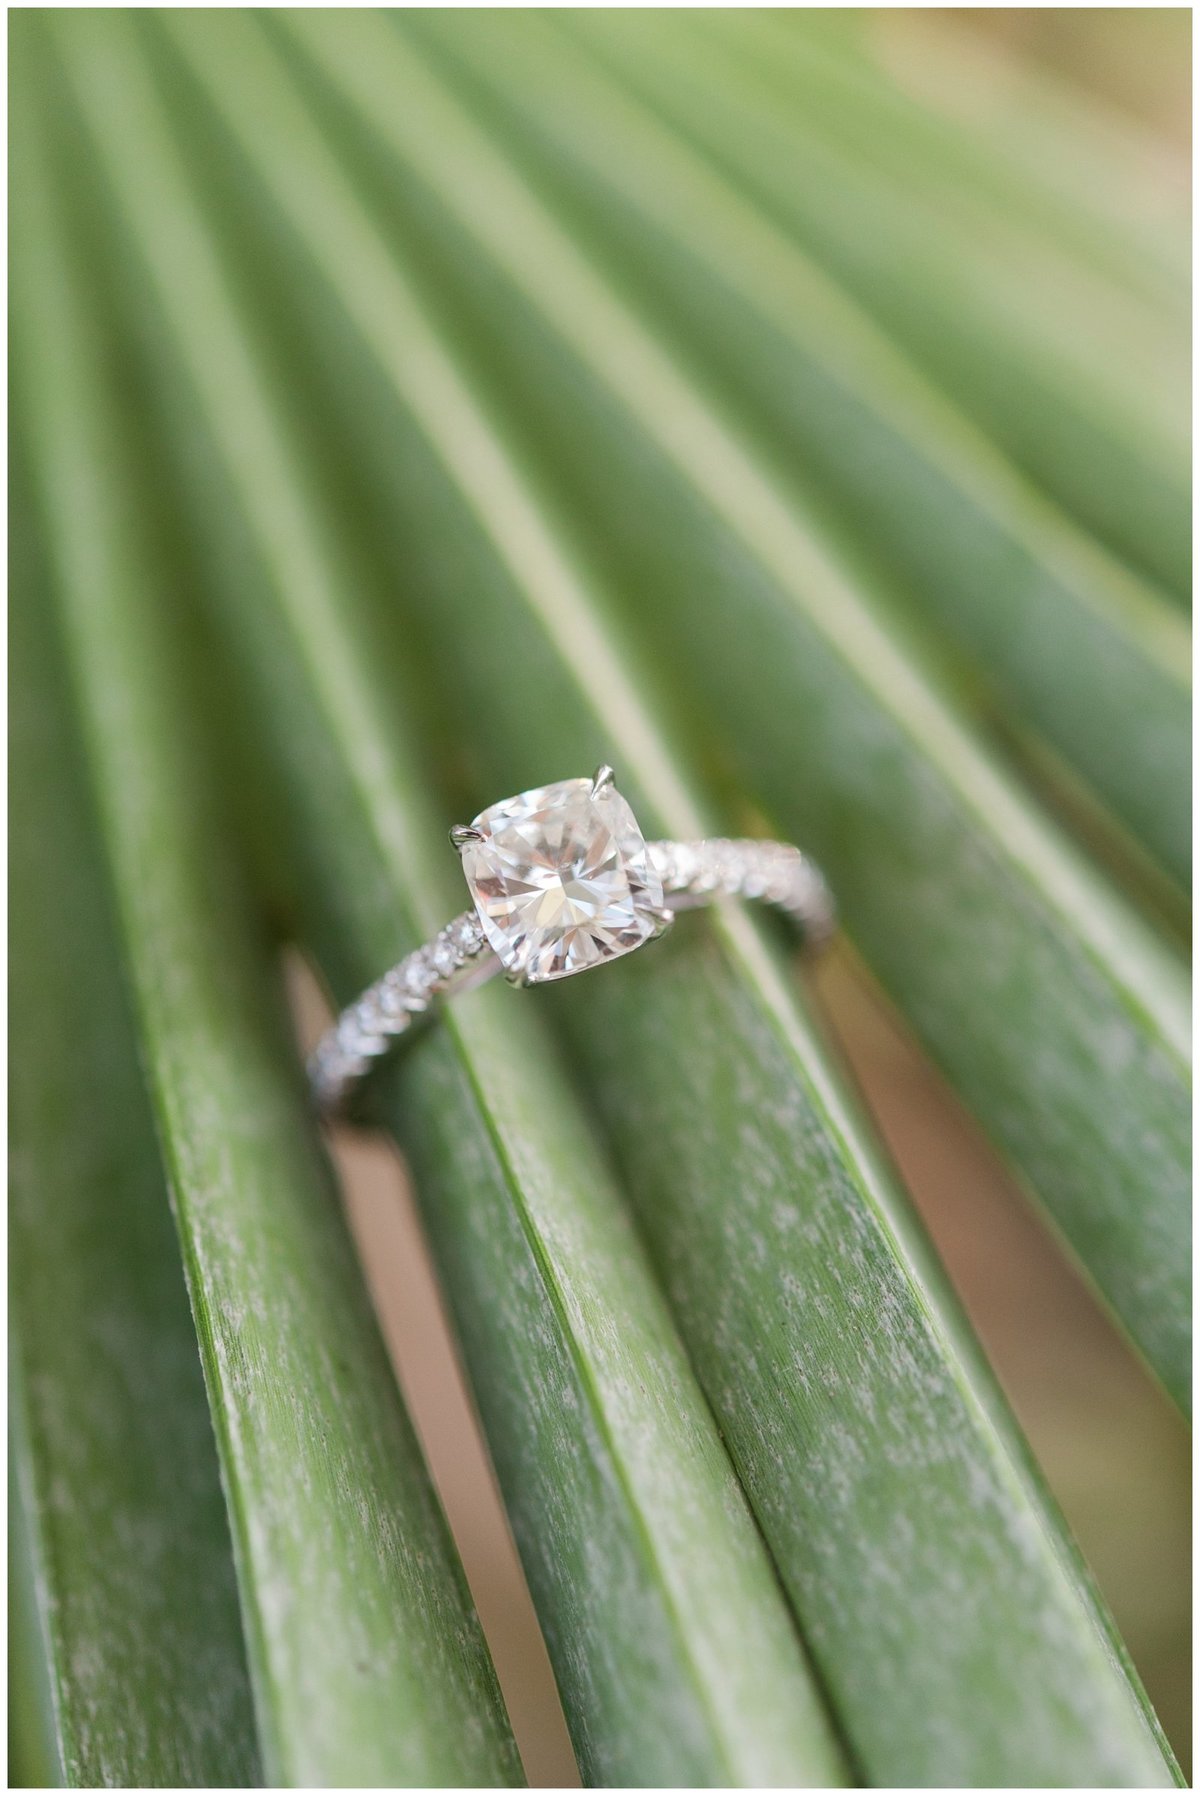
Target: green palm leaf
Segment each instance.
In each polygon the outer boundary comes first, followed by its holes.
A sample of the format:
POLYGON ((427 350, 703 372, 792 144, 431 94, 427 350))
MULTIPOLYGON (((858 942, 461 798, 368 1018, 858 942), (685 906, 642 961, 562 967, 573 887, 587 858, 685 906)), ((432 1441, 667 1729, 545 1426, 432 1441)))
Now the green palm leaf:
MULTIPOLYGON (((1182 1404, 1188 1391, 1186 1000, 1180 965, 1004 766, 991 737, 1153 906, 1170 913, 1187 872, 1186 633, 1178 613, 1110 548, 1172 580, 1179 566, 1174 366, 1182 287, 1170 228, 1127 215, 1136 157, 1096 196, 1100 127, 1047 88, 1018 90, 1052 168, 1005 135, 911 100, 879 66, 868 26, 801 15, 392 15, 321 11, 26 14, 14 34, 17 787, 14 1277, 14 1749, 26 1775, 69 1782, 506 1783, 521 1775, 484 1642, 369 1313, 282 1013, 270 916, 345 1001, 465 904, 444 831, 497 795, 612 761, 649 835, 767 828, 810 845, 831 871, 850 934, 1182 1404), (1049 286, 1093 310, 1065 340, 1049 286), (918 318, 931 267, 949 255, 955 277, 918 318), (1146 380, 1107 363, 1138 342, 1146 380)), ((831 1060, 769 930, 724 905, 587 986, 470 993, 378 1079, 359 1113, 402 1144, 586 1783, 647 1786, 875 1783, 1163 1785, 1179 1774, 1139 1683, 897 1180, 831 1060)))
POLYGON ((14 1060, 11 1099, 13 1154, 9 1246, 12 1283, 12 1510, 24 1523, 28 1605, 23 1655, 32 1685, 44 1658, 49 1682, 21 1761, 9 1767, 13 1782, 65 1781, 78 1786, 241 1785, 257 1780, 257 1753, 227 1525, 195 1340, 150 1111, 138 1069, 136 1035, 121 982, 118 946, 51 619, 51 597, 29 538, 28 487, 13 483, 12 607, 12 927, 23 948, 12 963, 12 1009, 21 1050, 14 1060), (50 1764, 52 1775, 36 1776, 35 1752, 50 1764))
MULTIPOLYGON (((55 230, 55 203, 28 143, 21 141, 17 316, 35 475, 135 999, 141 1045, 175 1206, 226 1487, 263 1765, 271 1780, 298 1783, 468 1783, 514 1781, 520 1776, 488 1659, 395 1391, 327 1175, 280 1043, 279 997, 265 979, 260 943, 216 834, 214 804, 192 736, 163 575, 144 525, 145 465, 126 455, 120 420, 55 230)), ((86 1716, 75 1711, 63 1723, 63 1760, 86 1716)), ((173 1607, 189 1602, 190 1567, 166 1595, 173 1607)), ((120 1727, 125 1688, 104 1725, 120 1727)))
MULTIPOLYGON (((931 1743, 906 1701, 880 1702, 885 1667, 918 1633, 926 1644, 916 1676, 944 1723, 940 1765, 983 1778, 1012 1763, 1013 1733, 998 1714, 1043 1712, 1045 1761, 1098 1750, 1107 1769, 1163 1775, 1159 1751, 1112 1675, 1103 1627, 1026 1472, 1009 1425, 928 1266, 920 1239, 753 936, 732 924, 661 953, 634 987, 615 973, 569 1029, 591 1077, 686 1337, 853 1746, 867 1763, 929 1776, 931 1743), (829 1379, 863 1403, 927 1470, 918 1485, 901 1463, 863 1483, 855 1443, 821 1424, 829 1379), (894 1575, 865 1551, 879 1503, 910 1540, 906 1604, 881 1628, 880 1582, 894 1575), (1043 1543, 1036 1567, 1019 1563, 964 1495, 973 1475, 1043 1543), (1079 1654, 1074 1675, 1042 1659, 1028 1619, 1049 1604, 1079 1654), (957 1675, 966 1652, 988 1659, 988 1715, 957 1675), (968 1617, 949 1598, 965 1579, 985 1585, 989 1598, 968 1617), (778 1381, 778 1359, 807 1368, 807 1391, 778 1381), (852 1340, 856 1358, 835 1375, 831 1345, 852 1340), (744 1199, 732 1218, 726 1201, 731 1180, 744 1199), (742 1400, 726 1400, 731 1365, 742 1400), (782 1288, 765 1268, 791 1268, 782 1288)), ((369 227, 262 40, 246 21, 168 22, 268 189, 306 239, 364 331, 409 422, 399 466, 411 482, 407 522, 438 520, 438 541, 472 557, 471 585, 455 559, 453 590, 489 593, 469 640, 444 591, 423 612, 427 629, 452 631, 463 678, 512 700, 480 712, 493 778, 519 784, 525 765, 558 765, 612 744, 644 815, 681 834, 700 824, 636 689, 595 626, 588 576, 576 565, 369 227)), ((96 50, 71 66, 169 335, 228 469, 249 453, 242 501, 282 486, 245 404, 253 364, 234 347, 232 314, 182 191, 171 189, 172 254, 164 253, 154 208, 169 157, 157 139, 153 190, 123 142, 143 141, 148 125, 136 92, 96 50)), ((353 942, 362 928, 346 910, 353 866, 366 890, 395 891, 401 868, 365 870, 358 848, 342 849, 348 805, 326 801, 303 770, 349 760, 365 719, 383 715, 371 670, 397 661, 341 584, 338 619, 305 658, 340 687, 333 739, 306 748, 296 722, 319 714, 292 704, 277 740, 300 812, 290 856, 330 856, 316 890, 338 890, 337 929, 353 942)), ((313 569, 325 563, 314 544, 270 584, 304 638, 313 629, 313 569)), ((466 1213, 451 1235, 444 1196, 431 1212, 468 1345, 482 1335, 463 1294, 466 1213)), ((311 492, 290 499, 287 529, 255 527, 258 555, 294 550, 317 502, 311 492)), ((241 602, 225 624, 262 669, 255 699, 265 707, 280 663, 276 652, 265 667, 241 602)), ((420 1150, 439 1108, 430 1101, 408 1103, 402 1125, 428 1178, 437 1158, 420 1150)), ((379 729, 369 771, 394 803, 409 781, 380 767, 379 729)), ((498 1464, 505 1464, 512 1410, 490 1417, 498 1464)), ((520 1108, 524 1155, 539 1141, 539 1104, 520 1108)), ((408 837, 405 859, 426 891, 425 849, 408 837)), ((331 945, 335 919, 317 906, 313 938, 331 945)), ((365 940, 345 984, 379 955, 365 940)), ((497 1072, 487 1060, 472 1072, 477 1089, 497 1072)), ((407 1090, 424 1062, 416 1056, 402 1075, 407 1090)), ((327 962, 340 984, 345 944, 327 962)))

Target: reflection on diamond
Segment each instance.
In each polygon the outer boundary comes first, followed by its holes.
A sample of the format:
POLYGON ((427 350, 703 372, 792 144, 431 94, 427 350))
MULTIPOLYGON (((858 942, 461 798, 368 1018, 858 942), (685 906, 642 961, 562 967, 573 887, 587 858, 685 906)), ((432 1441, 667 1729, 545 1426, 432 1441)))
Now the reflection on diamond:
POLYGON ((648 861, 646 845, 629 806, 611 784, 594 795, 591 781, 578 778, 529 791, 488 808, 471 824, 479 839, 467 842, 462 853, 463 866, 486 937, 507 970, 531 982, 558 979, 626 953, 657 933, 663 900, 661 880, 648 861))

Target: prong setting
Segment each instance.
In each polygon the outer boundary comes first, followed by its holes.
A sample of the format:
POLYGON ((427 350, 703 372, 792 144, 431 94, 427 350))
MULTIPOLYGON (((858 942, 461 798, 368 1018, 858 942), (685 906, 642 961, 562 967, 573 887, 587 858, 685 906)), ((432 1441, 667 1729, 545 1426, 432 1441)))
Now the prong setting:
POLYGON ((671 926, 675 920, 676 912, 668 906, 663 906, 655 909, 652 913, 655 925, 651 939, 659 939, 671 926))
POLYGON ((451 843, 460 854, 469 843, 479 841, 483 839, 481 832, 472 826, 460 825, 453 825, 448 833, 451 843))
POLYGON ((663 905, 662 883, 649 861, 646 844, 630 808, 617 789, 612 769, 603 764, 592 777, 562 781, 503 800, 478 815, 471 824, 484 839, 466 842, 461 854, 463 870, 485 932, 504 967, 527 966, 530 984, 566 977, 633 950, 656 933, 656 908, 663 905))

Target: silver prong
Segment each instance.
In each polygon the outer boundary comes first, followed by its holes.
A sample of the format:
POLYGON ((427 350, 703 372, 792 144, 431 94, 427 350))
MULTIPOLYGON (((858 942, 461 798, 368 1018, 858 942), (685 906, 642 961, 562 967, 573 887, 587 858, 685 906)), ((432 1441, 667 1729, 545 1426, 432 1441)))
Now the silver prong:
POLYGON ((516 989, 526 989, 531 983, 528 971, 523 965, 516 965, 506 970, 504 974, 505 980, 516 989))
POLYGON ((461 853, 467 844, 474 841, 482 840, 482 832, 471 826, 453 825, 449 831, 449 838, 455 849, 461 853))
POLYGON ((655 918, 655 928, 651 939, 658 939, 668 930, 675 919, 676 914, 673 909, 665 906, 654 909, 650 914, 655 918))
POLYGON ((601 764, 597 769, 591 785, 591 796, 594 798, 599 796, 612 785, 615 777, 613 768, 607 764, 601 764))

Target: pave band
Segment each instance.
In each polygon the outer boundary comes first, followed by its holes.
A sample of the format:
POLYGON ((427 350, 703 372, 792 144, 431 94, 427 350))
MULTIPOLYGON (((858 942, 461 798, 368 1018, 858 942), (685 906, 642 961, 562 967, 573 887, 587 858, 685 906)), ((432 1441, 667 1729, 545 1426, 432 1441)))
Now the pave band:
MULTIPOLYGON (((337 1111, 372 1067, 444 998, 469 990, 501 970, 501 959, 489 941, 476 909, 458 915, 431 941, 403 958, 339 1016, 309 1059, 309 1076, 314 1098, 323 1112, 337 1111)), ((760 900, 784 912, 799 926, 806 949, 821 947, 833 932, 835 907, 819 869, 796 847, 771 841, 711 838, 695 842, 658 841, 645 844, 645 855, 672 913, 726 897, 760 900)))

